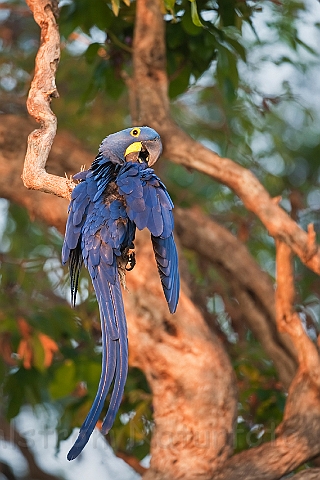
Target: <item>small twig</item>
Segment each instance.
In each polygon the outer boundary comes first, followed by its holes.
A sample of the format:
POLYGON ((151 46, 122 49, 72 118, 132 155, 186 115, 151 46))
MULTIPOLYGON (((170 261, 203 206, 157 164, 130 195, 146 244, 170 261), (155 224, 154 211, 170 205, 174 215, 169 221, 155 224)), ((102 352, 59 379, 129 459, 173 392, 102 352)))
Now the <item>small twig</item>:
POLYGON ((55 82, 55 76, 60 57, 60 38, 56 18, 58 10, 58 0, 26 0, 36 22, 41 27, 41 43, 35 60, 35 72, 27 102, 28 113, 40 124, 40 128, 33 131, 28 138, 28 145, 22 177, 25 186, 30 189, 38 190, 65 198, 69 198, 74 185, 69 179, 46 173, 45 167, 57 129, 57 120, 50 107, 51 99, 59 97, 55 82))

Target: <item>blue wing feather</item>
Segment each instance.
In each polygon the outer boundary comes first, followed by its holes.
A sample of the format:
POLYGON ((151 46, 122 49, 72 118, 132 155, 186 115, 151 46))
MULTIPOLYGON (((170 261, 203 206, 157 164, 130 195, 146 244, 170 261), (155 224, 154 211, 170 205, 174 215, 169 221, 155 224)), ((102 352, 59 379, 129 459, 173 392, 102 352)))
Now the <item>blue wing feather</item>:
POLYGON ((164 293, 171 313, 175 313, 178 302, 179 296, 180 282, 178 268, 178 256, 173 236, 172 234, 166 238, 156 237, 151 235, 152 242, 159 273, 164 293))
POLYGON ((151 233, 151 237, 156 260, 161 281, 165 296, 171 313, 175 313, 179 297, 180 283, 178 267, 178 258, 177 251, 173 236, 174 223, 172 214, 173 204, 171 199, 164 185, 155 174, 153 169, 147 167, 146 164, 140 164, 128 162, 120 169, 116 182, 119 188, 119 192, 124 196, 127 207, 127 213, 129 218, 134 221, 138 229, 148 228, 151 233), (137 195, 132 195, 131 190, 140 192, 142 187, 142 195, 137 200, 137 195), (127 187, 129 185, 135 185, 135 189, 127 187))

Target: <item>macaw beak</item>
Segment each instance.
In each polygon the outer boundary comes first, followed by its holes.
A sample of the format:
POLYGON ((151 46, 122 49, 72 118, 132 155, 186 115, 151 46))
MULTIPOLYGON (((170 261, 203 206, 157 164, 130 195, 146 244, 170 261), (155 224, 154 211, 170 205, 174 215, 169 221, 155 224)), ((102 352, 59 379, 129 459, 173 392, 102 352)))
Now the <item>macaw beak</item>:
POLYGON ((160 137, 156 137, 153 139, 139 142, 135 142, 130 145, 126 150, 124 156, 126 157, 130 155, 129 159, 130 158, 137 160, 142 163, 144 161, 148 163, 148 166, 152 166, 156 162, 160 156, 162 152, 162 145, 160 137), (136 154, 135 156, 129 154, 136 154))
POLYGON ((156 137, 155 139, 142 142, 141 141, 143 149, 148 152, 147 159, 148 166, 152 166, 159 158, 162 152, 162 145, 160 137, 156 137))

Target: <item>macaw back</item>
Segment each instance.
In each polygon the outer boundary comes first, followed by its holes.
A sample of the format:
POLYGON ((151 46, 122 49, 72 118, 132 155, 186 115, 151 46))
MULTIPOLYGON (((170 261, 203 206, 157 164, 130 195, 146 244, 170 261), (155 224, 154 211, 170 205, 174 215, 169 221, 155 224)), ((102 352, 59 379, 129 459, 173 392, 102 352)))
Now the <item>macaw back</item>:
POLYGON ((147 163, 138 159, 117 164, 109 161, 99 153, 89 170, 80 173, 73 177, 81 182, 73 190, 62 253, 62 263, 69 262, 72 302, 75 306, 80 271, 83 263, 89 272, 93 283, 100 311, 102 338, 102 371, 97 393, 91 408, 80 430, 78 437, 67 458, 71 460, 77 457, 88 441, 102 411, 106 397, 113 381, 113 388, 107 412, 102 424, 101 433, 106 434, 112 426, 122 398, 128 369, 128 353, 127 328, 120 283, 126 269, 131 269, 134 265, 134 242, 136 227, 140 229, 147 228, 150 232, 157 265, 165 296, 171 313, 175 312, 177 306, 180 287, 177 252, 173 236, 173 220, 172 211, 173 205, 166 188, 147 163))

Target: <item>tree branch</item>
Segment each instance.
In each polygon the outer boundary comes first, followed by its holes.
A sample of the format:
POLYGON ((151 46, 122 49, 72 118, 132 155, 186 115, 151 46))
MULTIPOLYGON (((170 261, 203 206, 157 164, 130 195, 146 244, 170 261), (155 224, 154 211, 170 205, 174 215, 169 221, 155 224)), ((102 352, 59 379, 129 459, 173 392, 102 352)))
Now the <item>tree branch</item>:
POLYGON ((275 313, 274 290, 268 275, 261 270, 244 245, 227 230, 210 219, 197 209, 189 210, 175 208, 175 223, 180 242, 186 247, 196 251, 220 270, 233 290, 243 314, 243 318, 276 366, 284 386, 288 388, 296 372, 297 366, 297 354, 295 348, 287 334, 279 333, 276 326, 275 313))
POLYGON ((308 469, 301 472, 300 472, 292 477, 291 476, 291 480, 318 480, 320 477, 320 469, 318 468, 311 468, 313 469, 308 469))
POLYGON ((56 134, 57 120, 50 107, 51 100, 58 97, 58 92, 55 83, 55 76, 60 57, 60 38, 56 18, 58 11, 58 0, 25 0, 32 12, 35 20, 41 28, 41 43, 35 60, 35 72, 27 102, 28 113, 40 124, 40 128, 33 131, 28 138, 28 145, 22 177, 25 186, 30 189, 38 190, 69 199, 74 183, 66 178, 48 174, 45 169, 46 163, 56 134))
POLYGON ((320 389, 320 360, 318 350, 305 331, 299 316, 294 310, 293 306, 295 298, 294 279, 294 275, 292 263, 292 253, 289 246, 278 240, 276 244, 277 285, 276 298, 276 307, 278 330, 286 332, 290 335, 298 353, 299 365, 300 372, 306 372, 315 383, 315 384, 320 389))
MULTIPOLYGON (((320 451, 320 400, 319 396, 320 380, 320 359, 317 349, 304 330, 300 318, 293 308, 295 294, 294 287, 294 276, 292 264, 292 253, 290 247, 277 239, 276 246, 277 280, 276 305, 276 317, 279 331, 284 331, 288 333, 297 351, 299 363, 299 367, 294 379, 290 386, 283 419, 277 430, 277 438, 273 441, 234 456, 224 465, 222 470, 214 476, 214 480, 249 480, 257 478, 264 480, 275 480, 295 469, 305 462, 319 455, 320 451), (243 477, 240 475, 243 470, 243 477)), ((306 473, 304 478, 309 478, 306 473)))
POLYGON ((137 262, 133 275, 126 276, 129 293, 124 293, 126 311, 129 328, 130 362, 143 370, 152 389, 155 427, 152 435, 151 452, 151 467, 143 478, 155 480, 162 478, 194 478, 198 475, 212 473, 231 455, 233 447, 233 429, 237 406, 236 382, 229 360, 218 338, 210 331, 201 314, 182 289, 177 311, 174 316, 169 314, 155 268, 154 256, 150 242, 150 235, 146 232, 139 232, 136 242, 137 262))

